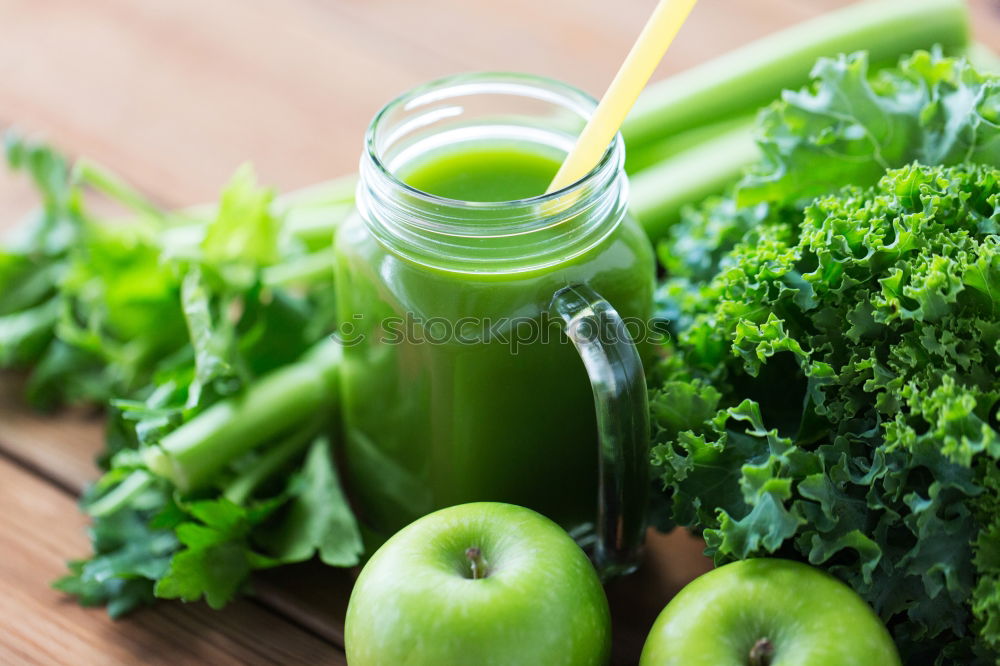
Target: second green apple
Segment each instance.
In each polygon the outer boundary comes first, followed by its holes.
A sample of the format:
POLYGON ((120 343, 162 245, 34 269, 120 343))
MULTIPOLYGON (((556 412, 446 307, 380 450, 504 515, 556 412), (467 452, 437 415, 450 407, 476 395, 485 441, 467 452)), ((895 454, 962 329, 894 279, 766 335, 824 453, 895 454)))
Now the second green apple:
POLYGON ((847 585, 823 572, 803 563, 773 558, 759 558, 728 564, 703 575, 686 586, 667 606, 656 620, 642 652, 640 666, 901 666, 897 649, 883 624, 870 607, 847 585))

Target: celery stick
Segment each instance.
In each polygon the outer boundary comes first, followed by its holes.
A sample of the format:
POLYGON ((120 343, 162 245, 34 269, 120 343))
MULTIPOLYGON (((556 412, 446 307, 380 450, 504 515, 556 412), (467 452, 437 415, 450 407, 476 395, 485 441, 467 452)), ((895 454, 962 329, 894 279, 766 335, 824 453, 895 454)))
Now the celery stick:
POLYGON ((272 372, 251 385, 244 393, 217 403, 163 438, 158 445, 144 450, 143 459, 150 471, 169 480, 183 492, 198 488, 210 481, 216 473, 240 455, 253 449, 323 410, 335 410, 341 347, 333 341, 325 340, 308 352, 300 361, 272 372))
POLYGON ((859 3, 800 24, 762 39, 653 85, 641 97, 621 128, 627 147, 634 150, 674 133, 752 111, 778 97, 782 89, 800 87, 806 80, 817 57, 868 49, 873 66, 892 65, 903 54, 939 43, 947 53, 954 53, 964 48, 968 41, 967 12, 963 0, 874 0, 859 3))
POLYGON ((281 214, 312 207, 321 208, 330 205, 353 200, 355 190, 357 186, 358 179, 356 175, 351 174, 330 180, 325 181, 288 192, 279 196, 275 200, 276 213, 281 214))
POLYGON ((85 158, 80 158, 75 164, 73 170, 73 182, 90 186, 133 211, 143 214, 160 221, 165 219, 164 213, 137 190, 116 174, 104 167, 85 158))
POLYGON ((633 174, 662 162, 739 127, 748 127, 754 122, 755 114, 748 114, 693 128, 658 140, 651 144, 638 146, 631 150, 626 151, 625 169, 627 173, 633 174))
POLYGON ((243 504, 259 486, 288 464, 310 444, 315 440, 323 419, 315 418, 304 421, 304 425, 300 426, 279 442, 268 447, 248 470, 244 471, 226 484, 222 494, 234 504, 243 504))
POLYGON ((659 240, 678 217, 683 207, 722 191, 741 176, 744 168, 761 157, 753 136, 752 125, 746 124, 630 176, 630 208, 653 242, 659 240))
POLYGON ((155 478, 144 470, 138 468, 105 495, 86 506, 86 512, 93 517, 99 517, 112 514, 126 505, 148 488, 155 478))
POLYGON ((286 262, 265 268, 262 274, 262 283, 268 287, 285 286, 312 283, 322 279, 332 280, 336 255, 331 243, 333 236, 331 232, 326 248, 312 253, 300 256, 286 262))

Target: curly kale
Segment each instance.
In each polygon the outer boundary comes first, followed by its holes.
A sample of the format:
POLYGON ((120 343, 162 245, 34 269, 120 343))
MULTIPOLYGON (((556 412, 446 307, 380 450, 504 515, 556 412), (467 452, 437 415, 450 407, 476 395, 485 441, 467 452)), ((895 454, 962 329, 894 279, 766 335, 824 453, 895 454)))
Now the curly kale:
POLYGON ((745 180, 738 194, 690 212, 661 250, 670 278, 661 290, 661 310, 675 322, 676 339, 660 369, 652 400, 655 435, 654 459, 665 489, 673 523, 701 531, 716 562, 772 554, 808 561, 849 582, 886 621, 907 663, 994 664, 1000 657, 1000 171, 997 158, 1000 82, 974 73, 965 62, 920 52, 873 82, 864 78, 864 57, 853 56, 819 64, 820 81, 809 91, 787 96, 762 115, 768 159, 745 180))
POLYGON ((997 511, 1000 441, 996 423, 1000 386, 1000 206, 1000 170, 988 167, 913 167, 891 171, 872 189, 848 188, 840 194, 819 199, 805 211, 798 239, 764 235, 733 249, 731 263, 709 284, 715 305, 696 315, 677 343, 679 363, 653 398, 659 431, 655 460, 671 493, 675 520, 702 527, 710 552, 720 561, 768 553, 793 553, 846 579, 891 625, 900 644, 935 645, 970 637, 969 625, 977 621, 984 629, 974 647, 982 653, 999 648, 997 511))

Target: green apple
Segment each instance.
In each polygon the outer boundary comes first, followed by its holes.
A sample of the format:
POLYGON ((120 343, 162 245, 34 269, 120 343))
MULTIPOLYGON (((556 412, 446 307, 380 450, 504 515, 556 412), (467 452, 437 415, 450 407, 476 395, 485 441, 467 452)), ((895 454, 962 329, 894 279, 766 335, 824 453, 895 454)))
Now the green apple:
POLYGON ((586 555, 560 526, 532 510, 508 504, 485 502, 450 507, 422 517, 393 536, 372 557, 357 579, 347 610, 345 632, 347 658, 350 666, 448 666, 466 664, 481 666, 583 666, 607 664, 610 651, 610 618, 607 600, 599 580, 586 555))
POLYGON ((885 627, 870 607, 844 583, 809 565, 784 559, 760 558, 731 563, 700 576, 675 596, 657 618, 642 651, 640 666, 899 666, 900 660, 897 650, 885 627))

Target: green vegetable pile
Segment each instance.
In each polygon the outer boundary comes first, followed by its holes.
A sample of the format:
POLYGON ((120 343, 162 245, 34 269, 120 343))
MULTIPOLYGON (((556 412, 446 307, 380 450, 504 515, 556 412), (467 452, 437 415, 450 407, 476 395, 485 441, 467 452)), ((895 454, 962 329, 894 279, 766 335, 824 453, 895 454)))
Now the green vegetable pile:
POLYGON ((758 119, 763 158, 731 194, 688 212, 659 249, 670 276, 660 291, 660 309, 675 322, 675 338, 660 369, 652 404, 656 432, 653 458, 670 502, 665 521, 701 531, 716 562, 771 554, 800 559, 822 567, 851 584, 886 621, 907 663, 992 664, 1000 657, 1000 131, 1000 79, 978 74, 964 61, 921 51, 871 78, 863 54, 819 61, 813 85, 771 104, 758 119))
POLYGON ((30 174, 42 195, 43 208, 15 232, 0 254, 0 367, 30 368, 26 397, 41 409, 79 402, 110 405, 104 477, 86 494, 82 505, 93 518, 93 556, 71 564, 71 574, 56 584, 86 604, 106 604, 114 617, 156 597, 204 600, 218 608, 240 590, 252 570, 318 557, 333 566, 355 565, 362 550, 358 528, 342 494, 330 449, 330 427, 335 414, 338 347, 326 339, 334 328, 329 241, 336 221, 350 206, 352 183, 336 183, 280 201, 257 184, 249 168, 238 170, 216 206, 171 213, 160 210, 113 175, 83 160, 72 168, 53 150, 9 134, 5 145, 9 164, 30 174), (114 222, 94 213, 95 195, 102 195, 102 210, 114 205, 114 222))

